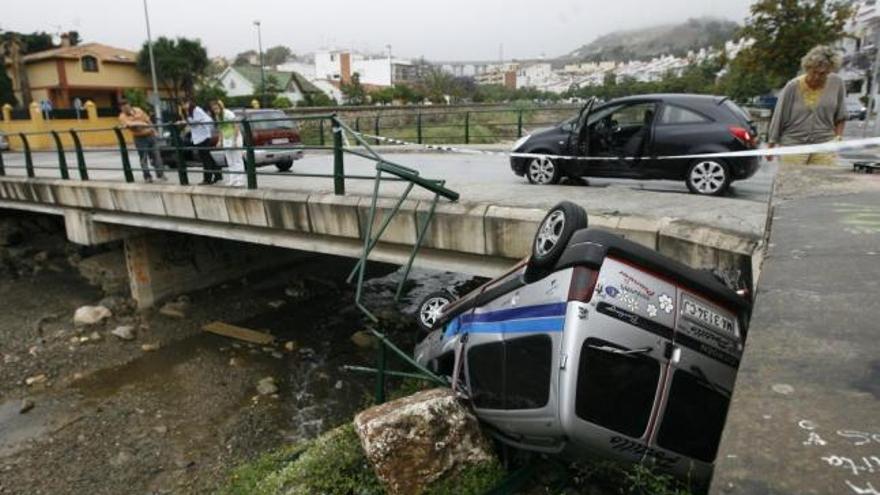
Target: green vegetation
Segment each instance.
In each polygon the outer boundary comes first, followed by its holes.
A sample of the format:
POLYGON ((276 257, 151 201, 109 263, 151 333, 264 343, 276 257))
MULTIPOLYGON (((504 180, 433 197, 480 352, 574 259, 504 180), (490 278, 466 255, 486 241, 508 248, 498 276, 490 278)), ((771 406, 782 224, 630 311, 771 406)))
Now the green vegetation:
MULTIPOLYGON (((200 40, 181 37, 174 39, 160 37, 153 44, 153 52, 157 74, 163 85, 168 87, 175 99, 183 95, 192 96, 196 85, 202 82, 210 66, 206 50, 200 40)), ((148 42, 145 42, 138 55, 137 62, 138 69, 144 74, 151 74, 148 42)))
MULTIPOLYGON (((19 103, 15 97, 11 80, 5 68, 8 61, 5 56, 6 48, 3 46, 8 42, 16 42, 20 43, 22 56, 55 48, 52 35, 44 31, 29 33, 22 33, 10 31, 3 31, 0 28, 0 106, 7 104, 15 106, 19 103)), ((78 31, 70 31, 66 33, 71 46, 75 46, 79 44, 80 38, 78 31)))
POLYGON ((741 34, 755 40, 754 45, 740 53, 730 66, 730 71, 720 83, 720 87, 726 93, 738 99, 765 93, 772 89, 780 87, 799 72, 801 59, 812 47, 822 44, 833 44, 845 36, 844 28, 854 13, 849 1, 842 0, 760 0, 751 5, 751 14, 741 34))

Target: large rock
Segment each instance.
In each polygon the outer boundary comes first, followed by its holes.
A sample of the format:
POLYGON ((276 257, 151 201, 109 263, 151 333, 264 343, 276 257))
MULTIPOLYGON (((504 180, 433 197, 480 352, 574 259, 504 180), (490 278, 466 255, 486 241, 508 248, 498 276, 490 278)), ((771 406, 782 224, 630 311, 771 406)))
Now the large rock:
POLYGON ((107 308, 103 306, 82 306, 75 311, 74 318, 74 324, 77 326, 84 326, 97 324, 112 316, 112 312, 107 308))
POLYGON ((481 431, 477 419, 458 400, 450 389, 442 388, 425 391, 363 411, 355 417, 354 424, 367 457, 370 461, 378 478, 382 481, 389 493, 405 495, 421 493, 425 488, 442 477, 454 476, 466 468, 498 461, 488 441, 481 431))
POLYGON ((119 249, 99 254, 83 259, 77 264, 77 268, 82 276, 88 280, 90 284, 100 287, 105 294, 129 294, 129 281, 124 252, 119 249))

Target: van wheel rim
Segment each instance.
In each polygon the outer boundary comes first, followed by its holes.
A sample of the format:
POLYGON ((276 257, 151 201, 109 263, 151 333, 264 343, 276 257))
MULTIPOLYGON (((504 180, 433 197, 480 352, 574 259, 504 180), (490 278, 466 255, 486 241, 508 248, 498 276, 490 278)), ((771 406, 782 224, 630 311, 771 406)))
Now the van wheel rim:
POLYGON ((565 215, 563 211, 557 210, 550 215, 541 226, 536 239, 535 248, 535 252, 538 257, 544 257, 554 249, 558 243, 565 225, 565 215))
POLYGON ((555 164, 548 158, 542 157, 532 159, 529 165, 529 176, 535 184, 551 184, 555 171, 555 164))
POLYGON ((699 163, 692 168, 690 175, 690 181, 699 192, 709 194, 718 192, 724 184, 726 178, 726 174, 724 168, 720 163, 712 161, 705 161, 699 163))
POLYGON ((443 308, 448 305, 450 301, 448 299, 440 297, 434 297, 424 303, 420 311, 420 317, 422 322, 425 326, 430 328, 434 325, 441 315, 443 308))

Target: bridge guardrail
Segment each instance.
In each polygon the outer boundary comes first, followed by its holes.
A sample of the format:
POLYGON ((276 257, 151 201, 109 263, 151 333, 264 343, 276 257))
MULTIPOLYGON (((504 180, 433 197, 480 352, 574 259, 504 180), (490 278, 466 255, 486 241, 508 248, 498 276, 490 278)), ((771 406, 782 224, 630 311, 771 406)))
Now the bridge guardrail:
MULTIPOLYGON (((232 175, 245 174, 247 189, 257 189, 259 176, 327 178, 333 181, 335 194, 344 196, 346 180, 376 180, 372 175, 347 174, 345 170, 345 154, 377 161, 388 176, 384 180, 409 181, 451 200, 457 200, 458 194, 444 188, 437 190, 437 182, 420 177, 417 172, 384 159, 370 149, 364 140, 358 139, 368 152, 346 146, 345 131, 357 135, 334 114, 297 116, 296 118, 286 117, 235 120, 241 130, 244 145, 234 147, 212 146, 197 146, 184 142, 183 134, 184 124, 178 123, 155 124, 151 126, 158 131, 156 153, 174 157, 180 185, 189 185, 189 173, 209 173, 215 170, 189 165, 188 155, 204 150, 215 152, 241 151, 244 156, 244 172, 220 168, 219 172, 232 175), (259 171, 255 153, 262 150, 280 152, 326 151, 332 155, 332 171, 325 173, 308 173, 292 171, 259 171), (300 143, 260 145, 254 143, 254 126, 273 122, 295 122, 299 128, 301 139, 300 143), (322 131, 319 136, 310 136, 319 144, 307 144, 302 138, 302 130, 305 124, 312 124, 322 131), (326 144, 323 129, 329 129, 332 136, 331 142, 326 144)), ((9 140, 17 140, 17 151, 0 152, 0 176, 9 174, 13 169, 22 169, 28 178, 38 178, 45 169, 58 173, 52 176, 67 180, 92 180, 96 172, 120 172, 125 182, 131 183, 136 181, 130 153, 133 147, 126 137, 128 130, 120 126, 104 128, 82 129, 72 128, 65 132, 54 131, 26 132, 6 135, 9 140), (106 153, 113 150, 108 148, 90 148, 82 146, 84 134, 107 133, 116 143, 115 149, 119 154, 119 166, 95 165, 89 163, 88 157, 95 153, 106 153), (37 162, 34 157, 40 154, 52 154, 57 156, 57 165, 49 166, 37 162), (50 139, 54 149, 35 149, 31 140, 43 140, 50 139), (23 165, 13 165, 3 160, 10 155, 23 155, 23 165), (72 165, 75 159, 75 173, 72 165)))

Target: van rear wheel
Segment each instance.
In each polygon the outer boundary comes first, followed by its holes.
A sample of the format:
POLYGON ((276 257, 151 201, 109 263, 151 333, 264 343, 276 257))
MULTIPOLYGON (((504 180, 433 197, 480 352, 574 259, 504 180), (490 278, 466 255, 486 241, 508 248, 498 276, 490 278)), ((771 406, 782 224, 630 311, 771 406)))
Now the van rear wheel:
POLYGON ((586 211, 581 207, 573 203, 565 201, 558 204, 551 209, 540 224, 532 245, 532 251, 529 265, 534 268, 545 269, 552 267, 559 259, 575 231, 588 227, 588 217, 586 211))
POLYGON ((418 306, 417 315, 417 324, 423 331, 428 332, 432 331, 437 321, 442 314, 443 309, 455 299, 449 292, 445 290, 433 292, 427 295, 418 306))

